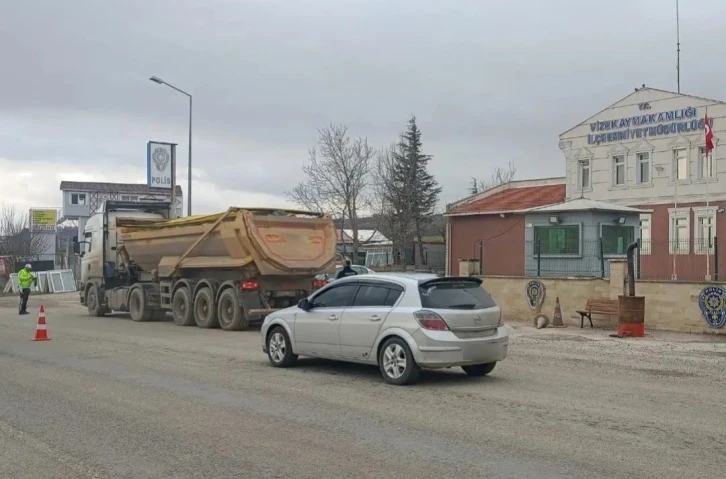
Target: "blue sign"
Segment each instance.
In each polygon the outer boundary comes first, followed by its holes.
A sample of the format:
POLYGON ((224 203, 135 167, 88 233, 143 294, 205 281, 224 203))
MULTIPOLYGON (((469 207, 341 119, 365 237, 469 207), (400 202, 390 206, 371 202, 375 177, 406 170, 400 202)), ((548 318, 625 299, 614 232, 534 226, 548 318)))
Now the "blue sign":
POLYGON ((726 289, 720 286, 708 286, 701 291, 698 298, 698 303, 705 320, 710 327, 715 328, 722 328, 726 323, 726 289))
MULTIPOLYGON (((689 107, 684 109, 636 116, 606 121, 600 121, 589 124, 593 134, 588 134, 588 144, 600 145, 602 143, 631 140, 641 138, 681 133, 690 133, 704 130, 704 119, 697 119, 697 108, 689 107)), ((709 122, 713 127, 713 120, 709 118, 709 122)))

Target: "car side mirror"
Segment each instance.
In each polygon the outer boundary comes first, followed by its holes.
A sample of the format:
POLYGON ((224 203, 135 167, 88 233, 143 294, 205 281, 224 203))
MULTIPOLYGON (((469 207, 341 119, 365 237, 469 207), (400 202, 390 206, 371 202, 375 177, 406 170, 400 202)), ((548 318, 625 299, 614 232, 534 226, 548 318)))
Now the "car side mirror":
POLYGON ((78 242, 78 238, 79 237, 75 236, 73 238, 73 250, 76 255, 80 254, 80 245, 78 242))
POLYGON ((298 308, 303 310, 304 311, 308 311, 313 308, 308 298, 304 298, 298 302, 298 308))

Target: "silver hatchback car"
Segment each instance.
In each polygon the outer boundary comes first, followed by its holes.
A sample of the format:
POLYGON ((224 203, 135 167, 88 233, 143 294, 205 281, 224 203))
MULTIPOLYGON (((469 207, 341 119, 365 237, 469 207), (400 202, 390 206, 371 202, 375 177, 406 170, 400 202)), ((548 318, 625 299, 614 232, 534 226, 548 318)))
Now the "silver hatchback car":
POLYGON ((385 382, 401 385, 415 382, 421 368, 432 369, 459 366, 470 376, 485 376, 493 370, 497 362, 506 359, 509 341, 509 330, 503 327, 501 310, 482 287, 480 279, 471 277, 441 277, 431 274, 384 273, 349 277, 338 280, 317 291, 296 306, 274 312, 265 318, 261 332, 262 347, 274 367, 287 367, 293 365, 299 355, 378 365, 385 382))

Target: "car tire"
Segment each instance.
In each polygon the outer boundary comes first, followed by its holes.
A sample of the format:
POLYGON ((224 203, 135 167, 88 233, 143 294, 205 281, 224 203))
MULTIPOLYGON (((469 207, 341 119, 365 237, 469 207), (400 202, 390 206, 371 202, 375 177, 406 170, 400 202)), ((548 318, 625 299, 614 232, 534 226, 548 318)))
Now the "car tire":
POLYGON ((197 326, 201 328, 217 328, 218 326, 217 310, 212 293, 210 288, 204 287, 197 292, 194 299, 194 316, 197 326))
POLYGON ((89 315, 96 317, 103 317, 107 313, 107 309, 101 304, 99 291, 97 286, 95 285, 91 285, 87 292, 85 301, 88 311, 89 315))
POLYGON ((175 291, 172 298, 172 314, 174 323, 179 326, 195 326, 194 312, 191 293, 188 287, 181 287, 175 291))
POLYGON ((226 331, 241 331, 249 328, 249 321, 240 301, 238 293, 235 289, 229 288, 223 291, 218 298, 217 311, 218 322, 221 328, 226 331))
POLYGON ((293 352, 288 334, 283 327, 277 326, 272 329, 267 338, 267 350, 268 358, 272 366, 282 368, 289 367, 295 364, 298 358, 293 352))
POLYGON ((394 385, 405 385, 412 384, 416 382, 420 373, 420 368, 416 363, 410 348, 404 340, 398 337, 393 337, 385 341, 380 350, 378 361, 381 374, 385 382, 394 385))
POLYGON ((474 377, 482 377, 487 375, 492 372, 495 367, 497 363, 495 361, 490 363, 482 364, 466 366, 462 366, 462 368, 467 375, 474 377))

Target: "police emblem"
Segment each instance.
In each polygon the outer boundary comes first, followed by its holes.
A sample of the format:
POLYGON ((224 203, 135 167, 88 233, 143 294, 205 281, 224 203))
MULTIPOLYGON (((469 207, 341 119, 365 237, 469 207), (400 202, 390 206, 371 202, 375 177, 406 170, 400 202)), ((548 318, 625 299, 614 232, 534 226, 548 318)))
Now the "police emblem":
POLYGON ((155 148, 152 155, 152 159, 156 167, 159 172, 164 172, 170 160, 170 156, 166 149, 162 148, 155 148))
POLYGON ((535 310, 537 306, 543 303, 546 291, 544 284, 538 280, 533 280, 528 282, 525 288, 525 293, 527 301, 531 309, 535 310))
POLYGON ((726 289, 720 286, 708 286, 701 291, 698 298, 698 303, 705 320, 710 327, 715 328, 722 328, 726 323, 726 289))

